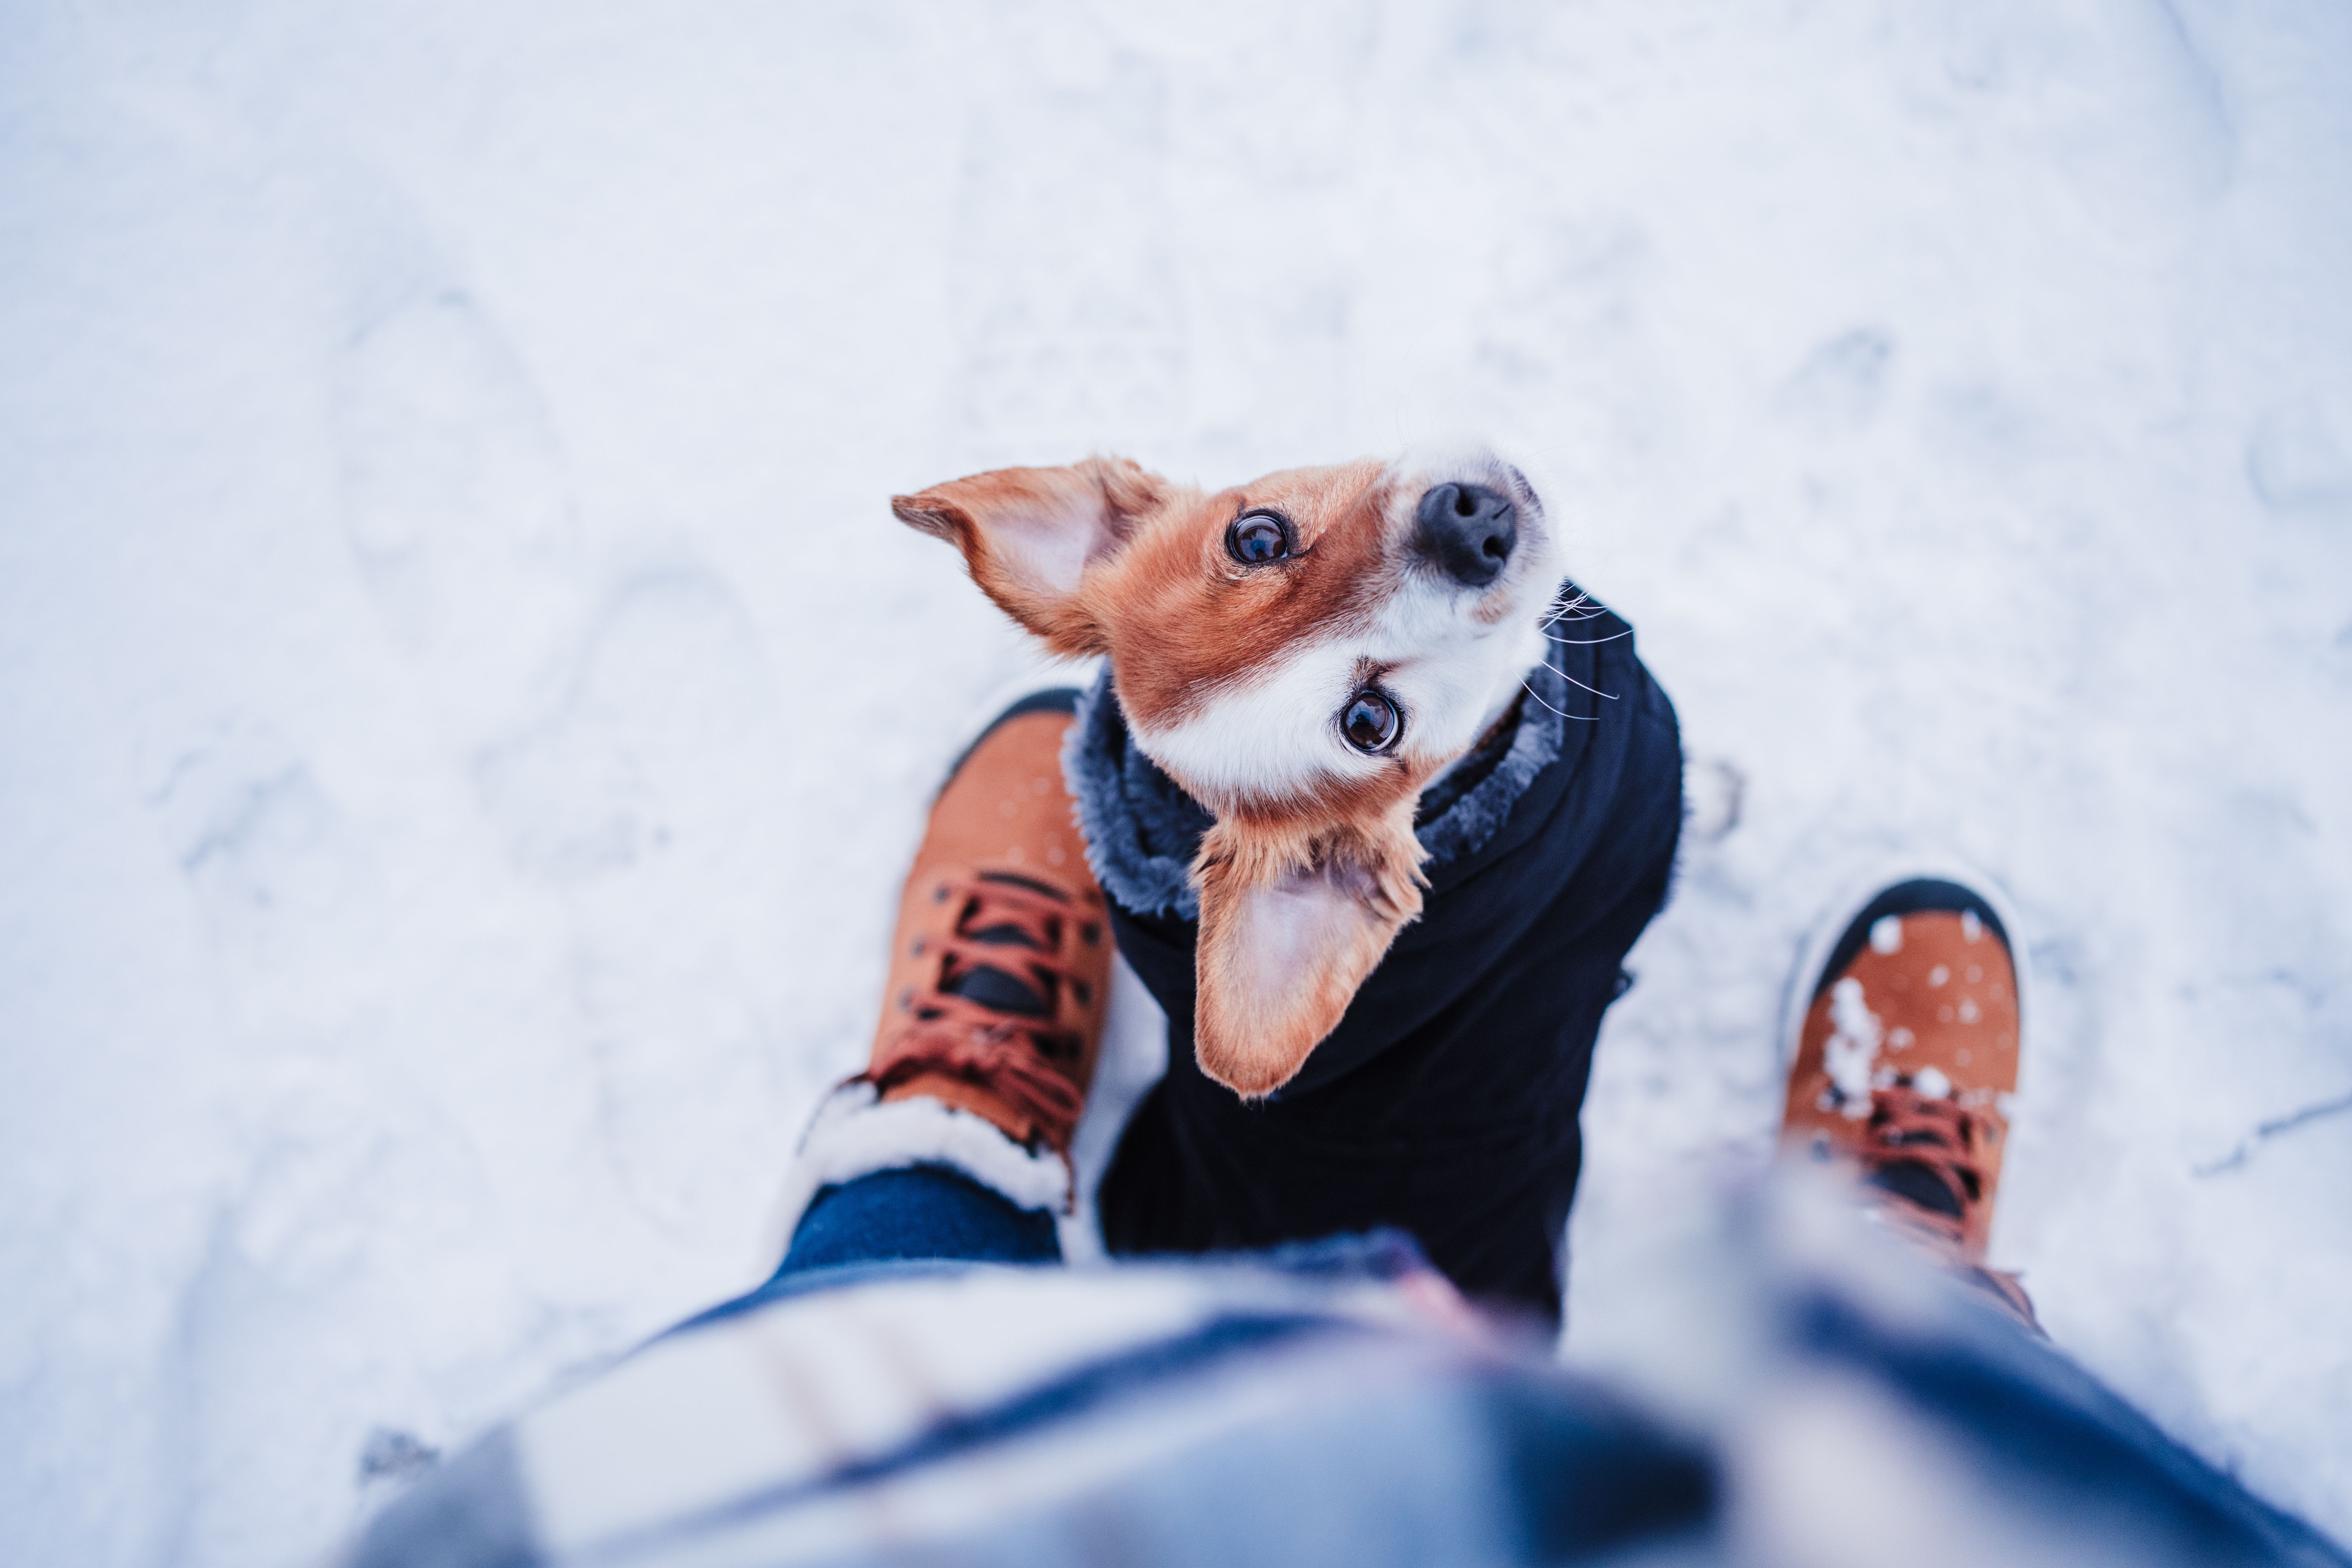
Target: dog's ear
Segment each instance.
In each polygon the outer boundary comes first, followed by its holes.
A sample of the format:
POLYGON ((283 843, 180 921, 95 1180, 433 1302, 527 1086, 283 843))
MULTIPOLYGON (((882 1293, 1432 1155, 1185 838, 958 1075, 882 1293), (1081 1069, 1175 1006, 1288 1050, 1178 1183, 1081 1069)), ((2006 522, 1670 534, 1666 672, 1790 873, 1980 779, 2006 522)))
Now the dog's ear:
POLYGON ((1200 904, 1196 963, 1195 1049, 1202 1072, 1246 1099, 1260 1099, 1294 1078, 1316 1046, 1328 1037, 1402 928, 1420 915, 1423 851, 1411 830, 1412 802, 1375 825, 1307 840, 1222 820, 1205 837, 1192 872, 1200 904))
POLYGON ((1095 458, 1069 467, 998 469, 938 485, 917 494, 892 498, 893 511, 903 522, 959 547, 975 583, 1009 615, 1064 655, 1103 652, 1102 629, 1082 605, 1078 591, 1086 571, 1117 552, 1143 516, 1162 504, 1167 482, 1126 458, 1095 458))

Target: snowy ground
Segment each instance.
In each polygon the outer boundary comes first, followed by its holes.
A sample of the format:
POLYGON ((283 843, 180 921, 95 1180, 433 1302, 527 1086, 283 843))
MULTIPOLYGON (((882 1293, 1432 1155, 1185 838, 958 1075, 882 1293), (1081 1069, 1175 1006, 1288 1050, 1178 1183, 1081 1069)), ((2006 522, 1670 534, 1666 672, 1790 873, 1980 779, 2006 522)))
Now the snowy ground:
POLYGON ((420 1446, 445 1447, 550 1382, 753 1277, 775 1178, 815 1090, 863 1048, 896 872, 955 730, 1018 651, 946 552, 890 522, 886 495, 982 467, 1113 449, 1213 482, 1464 428, 1521 439, 1561 476, 1582 578, 1637 622, 1714 795, 1741 779, 1737 826, 1691 849, 1678 901, 1640 948, 1593 1086, 1576 1310, 1608 1322, 1608 1262, 1654 1190, 1763 1153, 1778 1104, 1771 1026, 1790 955, 1816 908, 1878 850, 1927 841, 1998 871, 2025 910, 2042 991, 2000 1254, 2023 1268, 2055 1336, 2185 1438, 2343 1536, 2352 1526, 2352 60, 2343 5, 2139 0, 1675 4, 811 5, 6 0, 0 27, 0 1560, 74 1565, 291 1562, 342 1531, 420 1446))

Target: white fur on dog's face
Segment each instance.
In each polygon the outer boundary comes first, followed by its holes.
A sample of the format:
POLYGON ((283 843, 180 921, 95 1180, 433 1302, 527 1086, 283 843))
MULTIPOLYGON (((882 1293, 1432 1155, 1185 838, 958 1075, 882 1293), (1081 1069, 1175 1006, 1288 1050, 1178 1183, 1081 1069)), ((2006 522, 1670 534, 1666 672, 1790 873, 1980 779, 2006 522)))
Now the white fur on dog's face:
MULTIPOLYGON (((1293 1076, 1421 905, 1421 848, 1411 826, 1421 791, 1505 714, 1545 648, 1540 621, 1562 571, 1557 526, 1524 471, 1482 446, 1276 473, 1213 495, 1174 484, 1118 459, 978 475, 893 500, 901 520, 957 544, 982 590, 1061 654, 1108 654, 1130 731, 1139 748, 1216 816, 1191 872, 1200 902, 1193 1036, 1202 1069, 1247 1097, 1267 1094, 1293 1076), (1492 581, 1471 587, 1434 560, 1418 520, 1423 499, 1449 481, 1509 500, 1517 539, 1492 581), (1368 755, 1343 737, 1341 714, 1367 690, 1387 700, 1402 721, 1392 742, 1368 755), (1284 553, 1244 562, 1227 544, 1236 521, 1261 510, 1282 518, 1284 553)), ((1499 534, 1479 542, 1489 561, 1499 534)))
POLYGON ((1389 466, 1381 480, 1389 491, 1381 522, 1398 557, 1409 557, 1416 510, 1426 491, 1447 481, 1492 488, 1515 502, 1520 539, 1496 582, 1475 593, 1464 589, 1429 563, 1405 559, 1390 589, 1363 613, 1342 618, 1270 660, 1233 673, 1194 708, 1159 723, 1129 717, 1137 744, 1194 796, 1211 804, 1294 800, 1334 781, 1372 780, 1401 758, 1433 777, 1461 757, 1522 693, 1524 677, 1544 656, 1540 620, 1560 577, 1557 533, 1525 472, 1486 448, 1472 447, 1409 457, 1389 466), (1368 757, 1342 738, 1339 715, 1366 685, 1375 685, 1400 710, 1403 731, 1391 752, 1368 757))

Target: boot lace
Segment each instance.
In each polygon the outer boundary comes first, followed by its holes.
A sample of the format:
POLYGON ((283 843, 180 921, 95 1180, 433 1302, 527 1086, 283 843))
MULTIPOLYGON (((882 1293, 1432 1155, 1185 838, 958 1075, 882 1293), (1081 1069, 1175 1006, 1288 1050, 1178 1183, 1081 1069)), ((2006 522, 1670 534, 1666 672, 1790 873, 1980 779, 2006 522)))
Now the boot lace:
POLYGON ((1037 1137, 1057 1149, 1066 1148, 1085 1103, 1076 1079, 1087 1045, 1078 1030, 1055 1026, 1063 994, 1084 1005, 1091 1000, 1088 984, 1061 959, 1068 923, 1084 921, 1089 940, 1099 940, 1098 930, 1064 894, 1043 882, 1007 872, 980 872, 944 877, 933 892, 938 901, 960 903, 947 935, 924 939, 918 955, 936 959, 927 984, 905 1000, 913 1020, 879 1051, 866 1076, 880 1092, 925 1073, 941 1073, 982 1086, 1031 1121, 1037 1137), (1004 979, 985 989, 974 982, 983 968, 1004 979))
POLYGON ((1985 1170, 1980 1154, 1990 1134, 1986 1116, 1947 1097, 1927 1095, 1906 1083, 1874 1089, 1871 1110, 1857 1153, 1866 1182, 1901 1202, 1904 1220, 1958 1247, 1962 1241, 1971 1210, 1984 1199, 1985 1170))
POLYGON ((1895 1228, 1907 1231, 1963 1283, 1986 1294, 2036 1336, 2045 1333, 2016 1274, 1989 1268, 1972 1252, 1966 1240, 1974 1210, 1985 1201, 1986 1175, 1981 1152, 1993 1135, 1990 1118, 1947 1097, 1926 1095, 1904 1081, 1874 1090, 1871 1110, 1857 1153, 1866 1183, 1886 1195, 1880 1211, 1895 1228))

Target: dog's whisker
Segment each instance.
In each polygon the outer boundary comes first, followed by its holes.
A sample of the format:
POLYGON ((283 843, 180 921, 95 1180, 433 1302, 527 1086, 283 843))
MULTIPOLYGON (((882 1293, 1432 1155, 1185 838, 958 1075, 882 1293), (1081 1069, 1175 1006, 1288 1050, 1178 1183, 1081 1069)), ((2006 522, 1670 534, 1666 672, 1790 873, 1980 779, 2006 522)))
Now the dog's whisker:
POLYGON ((1549 711, 1561 718, 1579 721, 1600 722, 1599 717, 1570 714, 1552 705, 1523 679, 1521 685, 1528 695, 1549 711))
POLYGON ((1580 598, 1571 603, 1555 605, 1539 625, 1548 626, 1562 619, 1583 620, 1597 618, 1608 613, 1603 607, 1594 605, 1588 599, 1580 598), (1572 611, 1589 606, 1589 612, 1582 615, 1570 615, 1572 611))
POLYGON ((1629 629, 1601 638, 1591 639, 1572 639, 1555 637, 1547 631, 1543 634, 1547 639, 1562 646, 1596 646, 1631 636, 1633 630, 1629 629))
POLYGON ((1607 693, 1577 679, 1562 671, 1555 670, 1562 679, 1591 694, 1608 700, 1618 700, 1617 695, 1607 693))

